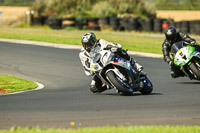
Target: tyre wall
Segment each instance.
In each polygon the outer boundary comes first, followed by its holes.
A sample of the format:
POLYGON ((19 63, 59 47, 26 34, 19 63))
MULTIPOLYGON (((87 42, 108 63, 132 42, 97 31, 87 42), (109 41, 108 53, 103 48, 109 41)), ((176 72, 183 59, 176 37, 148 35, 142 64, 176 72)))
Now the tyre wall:
POLYGON ((61 29, 69 27, 75 27, 79 29, 98 30, 103 30, 110 29, 116 31, 136 31, 155 32, 160 33, 164 31, 167 27, 171 26, 175 26, 179 32, 194 34, 200 35, 200 20, 186 21, 180 21, 176 22, 175 23, 173 19, 150 18, 142 19, 143 18, 131 17, 126 17, 122 18, 112 17, 92 18, 65 18, 59 19, 61 18, 43 17, 39 17, 37 18, 33 18, 32 21, 32 25, 44 25, 44 24, 48 25, 53 29, 61 29))

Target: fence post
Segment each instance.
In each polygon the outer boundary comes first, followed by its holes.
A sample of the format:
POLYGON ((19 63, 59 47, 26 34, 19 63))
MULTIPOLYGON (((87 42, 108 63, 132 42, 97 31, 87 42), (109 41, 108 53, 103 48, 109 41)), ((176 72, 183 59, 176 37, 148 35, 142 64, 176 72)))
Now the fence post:
POLYGON ((31 10, 27 10, 26 13, 27 18, 27 22, 29 25, 33 25, 32 24, 34 12, 33 10, 29 11, 31 10))

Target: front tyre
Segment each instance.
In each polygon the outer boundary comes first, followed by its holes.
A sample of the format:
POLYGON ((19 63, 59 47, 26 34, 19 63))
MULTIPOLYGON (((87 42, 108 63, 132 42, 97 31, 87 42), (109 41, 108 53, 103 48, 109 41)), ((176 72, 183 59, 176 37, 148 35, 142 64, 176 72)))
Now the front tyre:
POLYGON ((107 76, 110 82, 115 86, 118 91, 119 89, 119 92, 121 92, 125 95, 133 95, 133 92, 130 86, 126 83, 125 83, 121 80, 120 79, 113 71, 109 71, 107 74, 107 76))
POLYGON ((146 78, 141 80, 141 85, 142 83, 141 87, 142 85, 142 90, 140 90, 141 93, 145 95, 151 94, 151 93, 153 90, 153 86, 150 80, 146 77, 146 78))
POLYGON ((190 69, 193 73, 197 79, 200 79, 200 70, 197 68, 199 67, 194 64, 196 63, 191 63, 189 66, 190 69))

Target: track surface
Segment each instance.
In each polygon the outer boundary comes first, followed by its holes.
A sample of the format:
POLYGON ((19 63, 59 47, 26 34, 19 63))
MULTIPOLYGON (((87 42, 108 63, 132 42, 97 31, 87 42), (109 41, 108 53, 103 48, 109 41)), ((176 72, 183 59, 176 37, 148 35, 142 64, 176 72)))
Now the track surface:
POLYGON ((78 56, 79 50, 70 50, 36 46, 29 45, 15 44, 0 42, 0 74, 10 74, 31 80, 37 81, 45 85, 44 89, 37 91, 33 91, 14 95, 0 96, 0 129, 9 128, 13 126, 27 126, 31 127, 35 126, 57 128, 66 128, 70 127, 70 122, 75 122, 75 127, 117 125, 200 125, 200 82, 192 80, 192 81, 187 78, 172 79, 169 74, 169 66, 161 59, 134 57, 138 62, 143 65, 148 75, 154 86, 154 92, 150 95, 142 95, 139 93, 135 93, 134 96, 121 96, 114 91, 116 90, 110 90, 98 95, 92 94, 88 89, 91 79, 85 76, 78 56))

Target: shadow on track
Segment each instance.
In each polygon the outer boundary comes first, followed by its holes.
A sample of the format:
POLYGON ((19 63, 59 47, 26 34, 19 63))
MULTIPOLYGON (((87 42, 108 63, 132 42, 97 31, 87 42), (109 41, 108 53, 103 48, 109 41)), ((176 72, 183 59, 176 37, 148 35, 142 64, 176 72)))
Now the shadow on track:
POLYGON ((124 96, 128 97, 133 96, 143 96, 156 95, 164 95, 161 93, 153 93, 146 95, 139 93, 135 93, 132 95, 125 95, 117 93, 100 93, 96 95, 104 95, 117 96, 124 96))
POLYGON ((193 82, 177 82, 177 84, 200 84, 200 80, 199 82, 197 81, 193 82))

